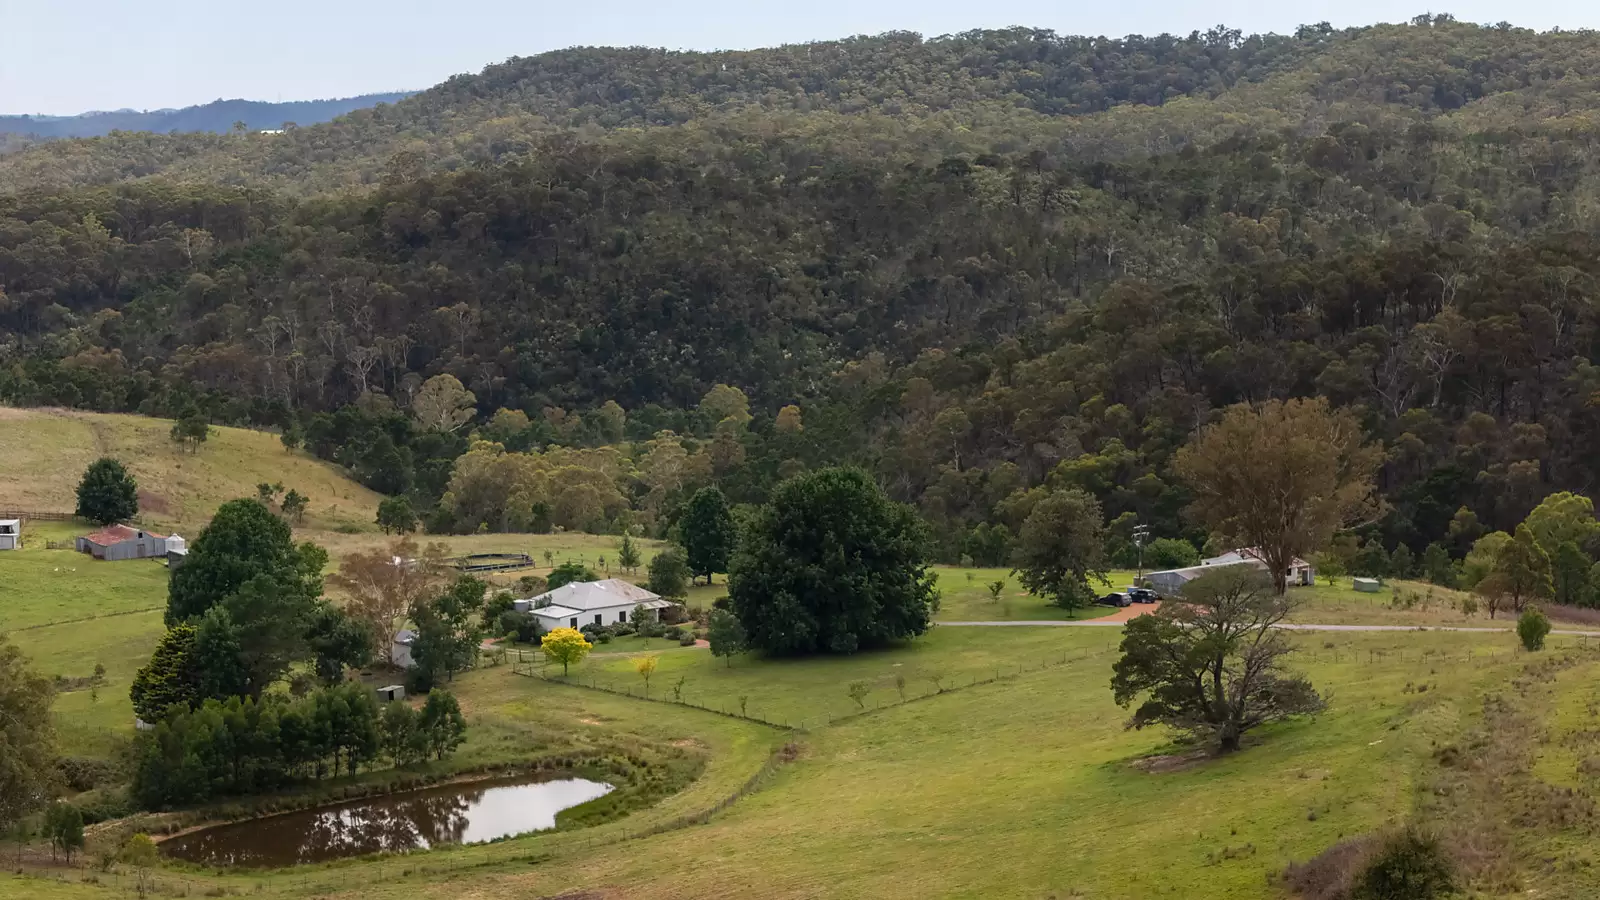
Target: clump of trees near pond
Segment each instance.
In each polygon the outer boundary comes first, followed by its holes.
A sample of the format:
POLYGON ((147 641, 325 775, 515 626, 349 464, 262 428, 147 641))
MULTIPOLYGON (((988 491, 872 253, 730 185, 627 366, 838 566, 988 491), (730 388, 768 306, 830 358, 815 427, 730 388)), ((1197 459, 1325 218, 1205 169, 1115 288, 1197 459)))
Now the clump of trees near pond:
POLYGON ((130 693, 137 715, 154 726, 133 742, 131 797, 144 808, 160 808, 204 802, 215 797, 252 794, 378 766, 384 757, 395 766, 448 755, 464 740, 466 725, 453 696, 435 692, 421 711, 381 707, 367 685, 345 681, 347 668, 369 663, 376 642, 391 640, 395 618, 403 613, 415 623, 418 634, 413 650, 425 689, 474 663, 485 585, 467 576, 447 583, 434 564, 443 551, 433 546, 414 558, 415 545, 402 541, 388 557, 372 554, 348 561, 336 577, 354 596, 349 609, 340 609, 321 596, 327 552, 312 544, 294 545, 288 526, 256 498, 226 502, 193 545, 187 561, 172 576, 167 617, 169 627, 147 665, 138 672, 130 693))
POLYGON ((246 697, 204 701, 198 708, 174 705, 152 731, 142 734, 134 744, 131 795, 142 808, 157 809, 200 803, 219 797, 255 794, 303 782, 384 766, 384 758, 394 765, 447 756, 464 741, 467 727, 454 697, 442 691, 432 694, 420 713, 399 702, 380 707, 370 690, 360 683, 346 683, 294 699, 274 694, 258 700, 246 697))

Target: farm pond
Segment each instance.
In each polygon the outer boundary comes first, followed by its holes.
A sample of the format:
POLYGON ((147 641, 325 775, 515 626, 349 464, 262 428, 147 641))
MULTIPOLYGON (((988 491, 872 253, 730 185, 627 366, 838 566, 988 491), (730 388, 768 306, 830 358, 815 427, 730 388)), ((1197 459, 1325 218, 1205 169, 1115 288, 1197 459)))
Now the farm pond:
POLYGON ((612 785, 576 778, 545 780, 525 777, 449 785, 352 801, 201 829, 162 841, 159 848, 168 857, 205 865, 280 867, 376 853, 424 849, 442 844, 472 844, 555 827, 557 813, 610 793, 612 785))

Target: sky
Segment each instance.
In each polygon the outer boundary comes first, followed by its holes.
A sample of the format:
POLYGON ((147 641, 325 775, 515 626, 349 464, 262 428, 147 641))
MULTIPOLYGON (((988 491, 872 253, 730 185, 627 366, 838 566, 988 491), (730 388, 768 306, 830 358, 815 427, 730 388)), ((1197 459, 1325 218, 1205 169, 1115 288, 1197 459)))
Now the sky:
POLYGON ((0 113, 74 114, 90 110, 175 108, 219 99, 304 100, 429 87, 456 73, 476 72, 497 61, 577 45, 644 45, 686 49, 742 49, 904 29, 930 36, 978 28, 1024 25, 1075 34, 1186 33, 1222 24, 1248 32, 1290 32, 1299 24, 1327 21, 1339 27, 1408 19, 1421 12, 1449 12, 1465 22, 1502 22, 1533 28, 1600 28, 1600 4, 1592 0, 1460 0, 1433 8, 1403 6, 1391 0, 1213 0, 1124 0, 1083 3, 1035 0, 785 0, 610 0, 604 3, 539 0, 279 0, 248 2, 205 0, 0 0, 0 113))

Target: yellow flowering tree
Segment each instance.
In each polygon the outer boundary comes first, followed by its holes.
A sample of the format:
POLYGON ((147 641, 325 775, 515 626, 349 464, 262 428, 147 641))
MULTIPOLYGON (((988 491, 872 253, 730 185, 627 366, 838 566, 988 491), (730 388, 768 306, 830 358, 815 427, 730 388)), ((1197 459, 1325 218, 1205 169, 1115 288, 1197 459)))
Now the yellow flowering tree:
POLYGON ((541 640, 541 648, 549 661, 562 663, 563 667, 563 675, 567 674, 571 664, 581 661, 594 646, 576 629, 563 627, 554 629, 543 636, 541 640))
POLYGON ((645 696, 648 699, 648 688, 650 679, 656 671, 658 662, 658 657, 652 654, 633 657, 632 662, 634 670, 644 680, 645 696))

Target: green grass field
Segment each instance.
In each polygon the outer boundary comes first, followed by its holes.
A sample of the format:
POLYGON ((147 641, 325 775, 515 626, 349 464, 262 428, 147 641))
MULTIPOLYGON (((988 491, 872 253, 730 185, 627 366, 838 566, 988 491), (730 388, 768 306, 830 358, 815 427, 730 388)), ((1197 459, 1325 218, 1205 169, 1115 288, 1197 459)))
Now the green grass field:
MULTIPOLYGON (((1267 729, 1238 755, 1151 774, 1132 763, 1170 747, 1165 731, 1128 731, 1108 689, 1109 654, 872 712, 797 736, 799 754, 762 788, 706 824, 646 837, 630 836, 734 791, 785 738, 784 732, 670 704, 652 703, 519 676, 502 667, 477 671, 456 682, 468 713, 496 741, 549 729, 634 733, 705 748, 713 760, 699 782, 660 806, 588 832, 528 836, 486 848, 444 849, 400 863, 348 863, 245 876, 180 873, 192 894, 218 889, 287 897, 486 898, 550 897, 591 890, 599 897, 1103 897, 1268 898, 1282 896, 1268 882, 1288 861, 1310 857, 1336 841, 1408 814, 1435 747, 1472 727, 1483 690, 1505 681, 1525 660, 1504 636, 1409 632, 1305 637, 1298 665, 1335 698, 1327 714, 1267 729), (545 860, 538 866, 508 861, 530 854, 545 860)), ((922 646, 844 660, 748 664, 728 670, 761 706, 798 705, 901 657, 906 663, 936 652, 972 658, 982 641, 955 635, 987 629, 937 630, 922 646)), ((1116 629, 1024 629, 1015 642, 1038 650, 1114 646, 1116 629)), ((712 667, 684 656, 685 670, 709 682, 712 667)))

